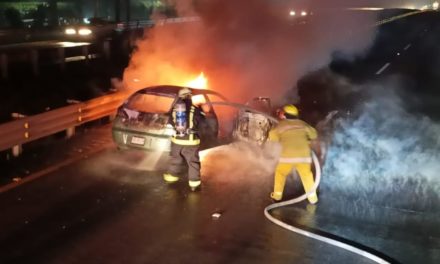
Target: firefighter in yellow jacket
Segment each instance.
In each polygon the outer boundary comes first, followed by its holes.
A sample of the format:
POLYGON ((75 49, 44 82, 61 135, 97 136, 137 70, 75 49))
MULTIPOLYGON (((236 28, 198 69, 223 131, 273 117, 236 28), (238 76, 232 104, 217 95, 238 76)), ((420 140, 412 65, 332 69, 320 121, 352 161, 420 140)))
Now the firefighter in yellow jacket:
POLYGON ((171 183, 178 181, 180 170, 182 163, 186 162, 188 169, 188 178, 190 188, 194 191, 201 185, 200 174, 200 163, 199 154, 200 138, 198 129, 200 124, 204 118, 204 114, 199 107, 194 106, 191 99, 191 90, 187 88, 182 88, 178 93, 178 99, 174 105, 172 116, 170 119, 170 124, 174 127, 175 133, 171 139, 171 159, 167 171, 163 176, 166 182, 171 183))
MULTIPOLYGON (((276 201, 281 201, 287 177, 295 168, 301 180, 306 193, 310 191, 314 184, 313 174, 311 168, 311 162, 312 164, 310 141, 317 138, 317 134, 316 130, 305 122, 298 118, 299 112, 297 108, 293 105, 287 105, 282 108, 279 116, 281 120, 276 127, 271 130, 269 134, 269 140, 279 142, 282 148, 281 156, 276 168, 274 183, 274 190, 271 194, 271 198, 276 201)), ((318 198, 316 192, 308 196, 308 201, 313 204, 318 203, 318 198)))

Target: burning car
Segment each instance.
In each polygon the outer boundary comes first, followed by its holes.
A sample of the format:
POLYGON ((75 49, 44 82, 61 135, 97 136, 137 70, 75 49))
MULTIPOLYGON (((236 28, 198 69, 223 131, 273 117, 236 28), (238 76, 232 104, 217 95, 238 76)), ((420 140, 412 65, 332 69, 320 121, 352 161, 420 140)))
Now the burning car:
MULTIPOLYGON (((178 92, 183 86, 163 85, 141 89, 132 94, 118 109, 112 127, 112 133, 113 139, 119 149, 140 149, 150 151, 170 151, 171 141, 171 137, 174 132, 172 126, 168 124, 173 107, 177 100, 178 92)), ((206 107, 204 109, 206 116, 205 122, 200 125, 200 133, 202 141, 202 148, 206 147, 214 142, 217 137, 219 128, 217 116, 211 104, 212 100, 219 100, 226 101, 226 98, 220 94, 211 90, 188 88, 192 91, 194 104, 203 103, 206 107)))
POLYGON ((244 108, 239 110, 237 117, 235 121, 233 132, 233 138, 237 140, 242 140, 254 142, 261 145, 267 140, 270 129, 275 125, 273 121, 268 117, 273 116, 273 112, 271 104, 270 98, 264 97, 257 97, 246 103, 249 108, 244 108))
MULTIPOLYGON (((264 97, 257 97, 246 103, 245 107, 240 109, 235 119, 232 135, 234 140, 246 141, 256 143, 259 145, 263 145, 267 140, 269 135, 269 131, 277 124, 276 117, 278 114, 271 104, 270 98, 264 97)), ((331 111, 318 122, 315 126, 320 136, 320 139, 312 144, 312 148, 318 156, 322 164, 324 162, 328 146, 331 142, 331 139, 335 124, 335 120, 338 114, 338 111, 331 111)))

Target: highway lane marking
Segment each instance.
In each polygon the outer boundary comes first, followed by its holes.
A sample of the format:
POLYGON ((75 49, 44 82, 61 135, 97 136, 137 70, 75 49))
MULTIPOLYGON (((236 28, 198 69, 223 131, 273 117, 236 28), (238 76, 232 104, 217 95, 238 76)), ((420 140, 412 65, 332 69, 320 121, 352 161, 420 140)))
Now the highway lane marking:
POLYGON ((71 164, 87 158, 92 155, 105 150, 109 147, 102 146, 104 147, 101 147, 95 148, 89 152, 66 160, 57 164, 41 170, 37 172, 27 176, 21 179, 20 181, 16 182, 12 182, 3 186, 0 187, 0 194, 1 194, 17 187, 28 182, 30 182, 41 177, 45 175, 47 175, 60 169, 71 164))
POLYGON ((391 63, 387 62, 389 63, 387 63, 380 69, 376 72, 376 75, 379 75, 389 67, 391 63))
POLYGON ((405 46, 404 50, 408 50, 411 46, 413 44, 407 44, 409 45, 405 46))

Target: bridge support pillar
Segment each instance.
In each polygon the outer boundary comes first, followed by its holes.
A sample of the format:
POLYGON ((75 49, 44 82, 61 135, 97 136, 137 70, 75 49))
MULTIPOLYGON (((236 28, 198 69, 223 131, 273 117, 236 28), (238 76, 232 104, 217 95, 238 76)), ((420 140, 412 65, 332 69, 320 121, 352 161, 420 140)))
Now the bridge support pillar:
POLYGON ((103 43, 103 52, 106 60, 110 60, 111 53, 111 49, 110 42, 109 40, 105 40, 103 43))
POLYGON ((83 46, 82 49, 82 53, 85 58, 85 62, 88 66, 89 62, 89 47, 87 46, 83 46))
POLYGON ((7 54, 2 53, 1 55, 0 53, 0 62, 1 72, 1 76, 3 79, 7 79, 8 77, 8 58, 7 54))
POLYGON ((65 69, 65 48, 61 47, 63 48, 58 48, 57 52, 58 54, 58 60, 60 67, 61 71, 64 71, 65 69))
POLYGON ((39 74, 39 70, 38 55, 38 51, 36 50, 31 50, 30 52, 30 56, 32 67, 32 71, 35 76, 38 76, 39 74))

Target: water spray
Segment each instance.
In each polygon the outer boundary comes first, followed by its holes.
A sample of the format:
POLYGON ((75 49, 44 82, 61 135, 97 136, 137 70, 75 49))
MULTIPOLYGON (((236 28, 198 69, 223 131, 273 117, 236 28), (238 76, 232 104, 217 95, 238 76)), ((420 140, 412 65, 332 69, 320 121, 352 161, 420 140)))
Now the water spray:
MULTIPOLYGON (((298 197, 282 202, 275 203, 268 206, 264 209, 264 214, 267 219, 275 224, 292 232, 321 241, 326 243, 343 249, 369 259, 377 263, 385 264, 390 262, 378 256, 356 247, 339 241, 298 228, 281 221, 272 216, 269 212, 272 210, 291 205, 298 203, 307 199, 307 197, 315 192, 318 188, 321 181, 321 167, 317 155, 312 150, 312 159, 315 169, 315 182, 310 191, 298 197)), ((234 107, 260 114, 264 116, 275 123, 279 122, 277 119, 263 112, 254 109, 242 104, 229 102, 211 102, 212 105, 221 105, 234 107)))

